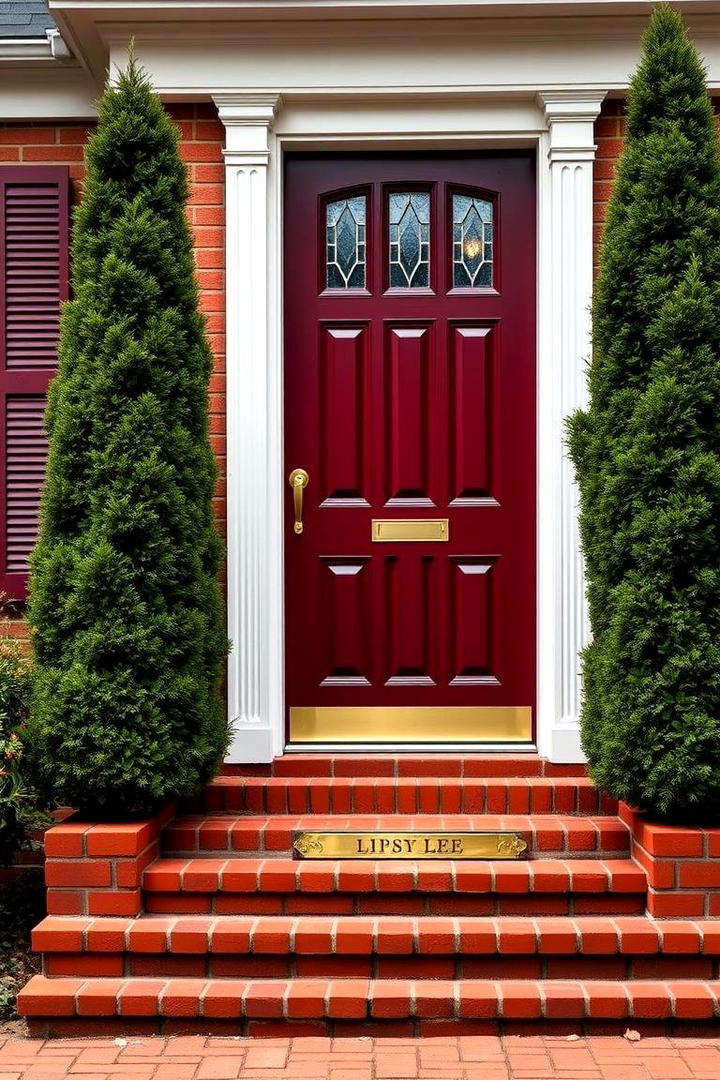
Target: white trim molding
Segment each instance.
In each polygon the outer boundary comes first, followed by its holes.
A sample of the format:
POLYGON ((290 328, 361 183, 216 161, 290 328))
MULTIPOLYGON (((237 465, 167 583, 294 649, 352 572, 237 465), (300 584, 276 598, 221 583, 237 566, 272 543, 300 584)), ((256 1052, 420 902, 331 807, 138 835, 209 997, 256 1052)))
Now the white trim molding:
POLYGON ((271 658, 278 648, 270 614, 270 580, 278 572, 271 559, 273 543, 271 506, 268 481, 269 438, 274 427, 269 408, 268 349, 268 170, 270 162, 269 137, 280 98, 273 94, 216 94, 214 100, 226 131, 225 164, 226 195, 227 427, 228 541, 228 631, 232 646, 228 664, 228 706, 233 739, 228 759, 247 762, 268 761, 283 748, 277 715, 271 716, 271 680, 276 679, 282 687, 282 663, 273 666, 271 658))
POLYGON ((578 501, 573 468, 566 451, 565 418, 586 401, 586 366, 591 350, 591 305, 593 274, 593 197, 594 123, 600 111, 604 94, 566 91, 537 94, 548 127, 539 152, 540 198, 538 441, 538 504, 540 516, 538 535, 538 750, 555 762, 575 762, 584 760, 580 744, 579 716, 581 699, 580 654, 589 638, 584 573, 577 522, 578 501), (544 510, 551 506, 554 512, 546 517, 544 510))

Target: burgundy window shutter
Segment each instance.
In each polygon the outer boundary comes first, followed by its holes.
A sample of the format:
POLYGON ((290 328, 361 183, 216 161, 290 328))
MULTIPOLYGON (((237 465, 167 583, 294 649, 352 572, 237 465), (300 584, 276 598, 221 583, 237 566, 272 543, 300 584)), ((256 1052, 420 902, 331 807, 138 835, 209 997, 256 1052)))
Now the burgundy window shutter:
POLYGON ((16 601, 26 597, 28 557, 37 537, 39 501, 47 457, 47 442, 42 422, 48 385, 56 370, 60 306, 68 297, 69 209, 68 167, 42 166, 8 166, 0 169, 0 590, 16 601))

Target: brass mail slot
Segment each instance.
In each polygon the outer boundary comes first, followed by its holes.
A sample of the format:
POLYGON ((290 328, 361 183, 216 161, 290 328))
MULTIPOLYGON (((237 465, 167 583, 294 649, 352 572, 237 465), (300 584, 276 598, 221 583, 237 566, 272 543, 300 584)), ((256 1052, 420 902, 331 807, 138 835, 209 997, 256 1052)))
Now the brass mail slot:
POLYGON ((522 856, 527 857, 528 845, 526 838, 517 832, 348 832, 312 832, 298 831, 293 834, 293 848, 295 853, 305 859, 493 859, 517 859, 522 856))
POLYGON ((410 542, 424 541, 445 542, 449 541, 449 519, 372 519, 372 542, 410 542))

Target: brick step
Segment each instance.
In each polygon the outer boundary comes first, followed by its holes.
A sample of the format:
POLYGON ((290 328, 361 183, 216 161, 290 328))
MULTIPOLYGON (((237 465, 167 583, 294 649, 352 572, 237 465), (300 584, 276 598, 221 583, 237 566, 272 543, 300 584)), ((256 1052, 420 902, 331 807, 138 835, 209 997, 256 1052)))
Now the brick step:
POLYGON ((540 859, 520 861, 403 861, 347 860, 298 861, 282 858, 160 858, 145 870, 143 877, 148 912, 161 913, 268 914, 435 914, 439 915, 562 914, 630 914, 644 911, 647 886, 645 872, 629 859, 540 859))
POLYGON ((269 765, 227 765, 222 769, 225 776, 238 775, 316 777, 357 777, 361 776, 396 777, 442 776, 447 777, 541 777, 584 776, 588 773, 584 764, 554 764, 535 753, 495 753, 484 751, 476 753, 362 753, 287 753, 277 758, 269 765))
POLYGON ((495 978, 500 972, 504 979, 575 979, 589 974, 595 979, 718 978, 720 961, 720 921, 659 922, 646 918, 484 918, 322 917, 144 916, 136 918, 47 917, 33 932, 33 949, 44 954, 44 974, 54 977, 77 976, 247 977, 412 978, 495 978))
POLYGON ((497 816, 483 815, 414 815, 374 816, 362 815, 325 817, 317 815, 226 816, 217 815, 189 816, 176 819, 164 832, 164 848, 167 853, 200 855, 239 852, 247 853, 292 854, 292 834, 296 830, 423 832, 428 831, 510 831, 522 834, 527 841, 530 854, 539 852, 563 855, 628 855, 630 851, 630 835, 628 827, 616 817, 579 817, 552 815, 530 817, 518 815, 497 816))
POLYGON ((369 1021, 418 1020, 490 1020, 575 1019, 710 1020, 720 1016, 720 984, 716 981, 573 981, 561 982, 489 980, 260 979, 48 978, 36 974, 20 993, 18 1000, 18 1013, 34 1022, 30 1031, 40 1030, 39 1018, 48 1018, 48 1028, 61 1018, 98 1018, 154 1019, 162 1029, 162 1021, 182 1019, 234 1020, 242 1034, 242 1021, 263 1020, 369 1021))
MULTIPOLYGON (((406 776, 342 776, 326 777, 309 774, 269 777, 247 776, 220 776, 207 786, 201 794, 186 807, 193 812, 325 814, 417 814, 550 814, 617 814, 617 801, 599 792, 586 776, 532 777, 457 777, 428 776, 421 774, 406 776)), ((282 758, 281 763, 294 762, 292 758, 282 758)))
POLYGON ((317 978, 336 979, 359 978, 390 979, 495 979, 500 975, 506 980, 544 979, 553 981, 588 978, 608 980, 681 979, 715 979, 720 977, 720 961, 717 957, 679 956, 663 954, 646 955, 580 956, 509 955, 505 956, 429 955, 394 956, 381 954, 362 956, 287 954, 195 954, 175 952, 158 956, 153 954, 59 953, 45 955, 43 970, 48 977, 70 977, 251 978, 317 978))

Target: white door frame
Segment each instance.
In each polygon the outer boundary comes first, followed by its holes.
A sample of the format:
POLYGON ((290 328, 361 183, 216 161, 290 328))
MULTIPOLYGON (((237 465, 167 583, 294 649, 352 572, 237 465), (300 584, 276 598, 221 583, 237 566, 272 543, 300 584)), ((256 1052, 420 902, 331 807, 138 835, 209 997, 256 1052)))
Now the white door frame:
MULTIPOLYGON (((597 91, 554 91, 505 97, 453 96, 444 91, 418 101, 396 94, 381 103, 335 99, 330 88, 312 99, 281 100, 279 94, 238 92, 213 95, 226 132, 227 454, 228 505, 228 624, 232 647, 228 665, 228 707, 233 736, 228 762, 266 762, 285 750, 283 510, 287 492, 283 453, 282 256, 283 216, 282 159, 285 150, 427 149, 535 147, 537 155, 538 194, 537 237, 537 451, 537 750, 557 762, 582 760, 578 723, 580 688, 578 655, 588 636, 573 473, 564 451, 564 418, 585 400, 585 364, 588 358, 592 277, 592 166, 594 155, 594 122, 605 94, 597 91)), ((344 746, 337 749, 356 752, 363 747, 344 746)))

